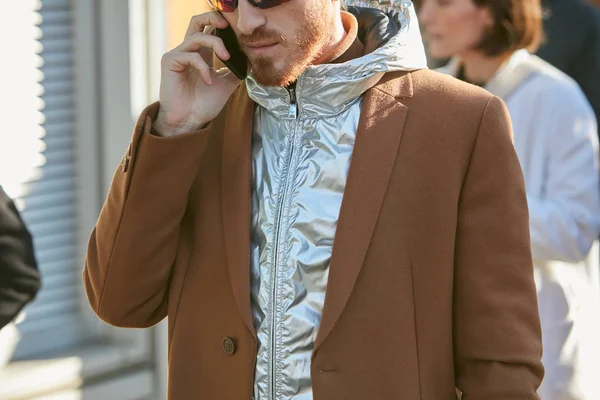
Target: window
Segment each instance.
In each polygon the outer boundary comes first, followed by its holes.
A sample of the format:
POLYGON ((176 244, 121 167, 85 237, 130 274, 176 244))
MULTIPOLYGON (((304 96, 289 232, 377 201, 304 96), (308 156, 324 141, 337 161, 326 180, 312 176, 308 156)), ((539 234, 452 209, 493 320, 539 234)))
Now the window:
POLYGON ((78 254, 78 226, 76 161, 72 11, 71 3, 67 0, 44 0, 38 1, 8 2, 0 7, 8 9, 1 13, 10 19, 11 28, 4 54, 14 56, 14 62, 4 67, 16 69, 3 75, 9 94, 5 100, 11 103, 2 108, 6 113, 2 120, 9 123, 9 137, 2 137, 2 147, 9 151, 2 163, 2 182, 21 210, 23 218, 34 237, 35 248, 43 281, 43 287, 34 303, 27 308, 25 321, 18 326, 22 337, 16 355, 20 358, 68 347, 83 340, 89 333, 80 317, 81 304, 78 289, 81 281, 78 254))
POLYGON ((0 183, 16 201, 33 235, 43 280, 43 288, 35 302, 27 307, 25 321, 18 325, 22 335, 14 361, 0 370, 0 399, 64 398, 147 398, 157 391, 153 355, 154 330, 127 330, 111 328, 93 315, 83 293, 81 273, 87 240, 96 220, 114 171, 128 144, 133 123, 129 88, 131 81, 129 66, 129 3, 122 0, 24 0, 0 3, 0 48, 3 52, 0 61, 0 121, 0 183))

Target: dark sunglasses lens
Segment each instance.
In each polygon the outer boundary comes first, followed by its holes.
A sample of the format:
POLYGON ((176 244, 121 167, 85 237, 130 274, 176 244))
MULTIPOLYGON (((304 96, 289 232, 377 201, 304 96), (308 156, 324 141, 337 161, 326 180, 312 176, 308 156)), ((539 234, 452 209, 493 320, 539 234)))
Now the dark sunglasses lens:
POLYGON ((290 0, 249 0, 250 3, 256 7, 262 9, 267 9, 275 7, 280 5, 289 1, 290 0))
MULTIPOLYGON (((238 5, 238 0, 209 0, 212 7, 218 11, 228 13, 235 11, 238 5)), ((258 8, 263 9, 267 9, 275 7, 287 2, 291 0, 248 0, 250 4, 258 8)))
POLYGON ((236 9, 237 5, 237 0, 210 0, 211 4, 216 10, 227 13, 232 12, 236 9))

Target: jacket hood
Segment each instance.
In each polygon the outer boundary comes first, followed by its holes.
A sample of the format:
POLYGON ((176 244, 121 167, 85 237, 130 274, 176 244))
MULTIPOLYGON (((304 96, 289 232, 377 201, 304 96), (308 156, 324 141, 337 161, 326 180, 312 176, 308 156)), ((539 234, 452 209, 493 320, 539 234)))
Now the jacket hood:
MULTIPOLYGON (((340 64, 323 64, 310 66, 301 74, 296 83, 296 96, 298 107, 298 118, 311 117, 323 117, 340 113, 347 109, 367 90, 375 85, 387 72, 402 71, 410 71, 427 68, 424 49, 413 4, 409 1, 398 2, 394 9, 384 10, 367 7, 348 6, 348 11, 358 19, 358 37, 364 45, 366 55, 340 64)), ((261 85, 255 81, 251 72, 245 82, 251 99, 261 106, 284 119, 289 118, 290 94, 286 88, 261 85)))

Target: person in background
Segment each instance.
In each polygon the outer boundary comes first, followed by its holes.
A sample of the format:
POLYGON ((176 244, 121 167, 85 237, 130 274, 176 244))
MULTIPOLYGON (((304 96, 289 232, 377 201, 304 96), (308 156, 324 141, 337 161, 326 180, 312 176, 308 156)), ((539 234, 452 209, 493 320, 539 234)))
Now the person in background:
POLYGON ((538 51, 537 55, 573 78, 580 86, 594 110, 597 120, 600 115, 600 10, 582 0, 547 0, 542 3, 544 7, 544 16, 543 27, 546 37, 538 51))
POLYGON ((37 266, 32 239, 14 203, 0 186, 0 329, 14 320, 26 304, 33 300, 40 287, 40 276, 37 266))
POLYGON ((429 51, 436 57, 453 57, 441 71, 483 87, 506 102, 513 124, 514 142, 525 176, 530 216, 530 232, 542 326, 546 377, 539 392, 543 400, 574 399, 589 400, 600 399, 600 386, 597 375, 600 362, 599 330, 600 306, 598 283, 598 257, 595 251, 600 227, 600 207, 597 126, 593 111, 577 84, 565 74, 529 52, 535 50, 542 36, 540 0, 424 0, 419 7, 420 20, 424 26, 429 51))

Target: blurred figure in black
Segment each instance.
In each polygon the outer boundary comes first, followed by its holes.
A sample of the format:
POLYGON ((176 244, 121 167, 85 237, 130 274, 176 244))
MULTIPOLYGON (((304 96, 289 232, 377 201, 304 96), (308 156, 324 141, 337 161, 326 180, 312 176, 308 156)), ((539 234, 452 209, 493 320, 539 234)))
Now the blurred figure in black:
POLYGON ((40 287, 40 277, 37 265, 31 236, 24 224, 13 202, 0 186, 0 328, 4 327, 16 317, 26 304, 34 298, 40 287))
POLYGON ((591 5, 584 0, 544 0, 542 3, 545 15, 543 26, 546 36, 546 41, 536 54, 573 78, 579 85, 585 94, 593 108, 598 119, 600 119, 600 10, 591 5))

